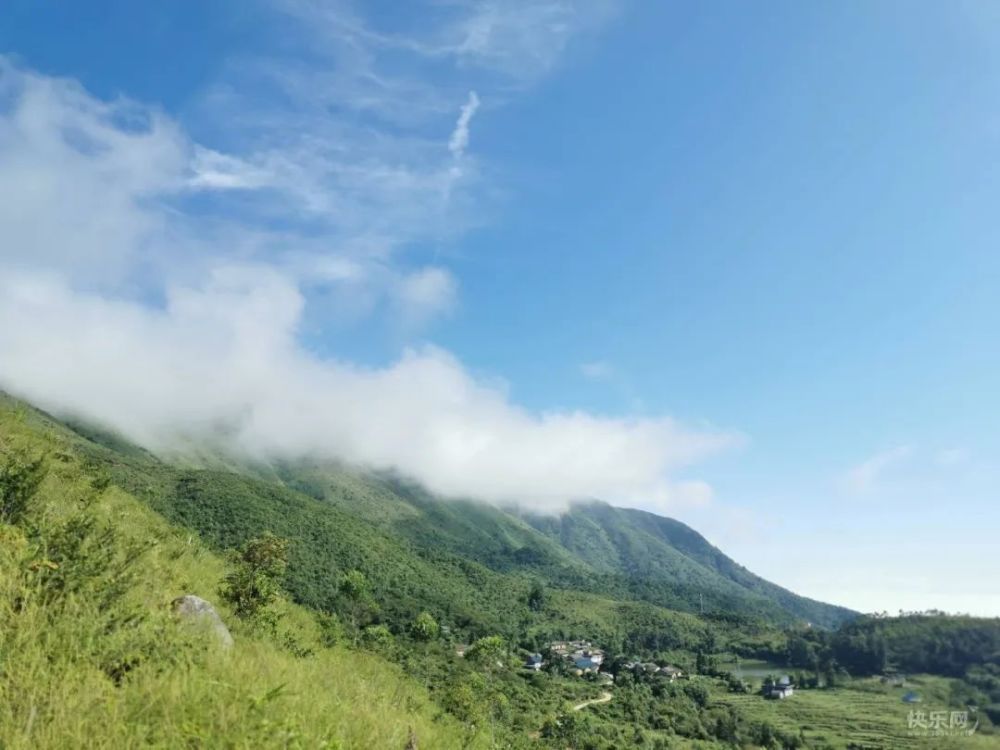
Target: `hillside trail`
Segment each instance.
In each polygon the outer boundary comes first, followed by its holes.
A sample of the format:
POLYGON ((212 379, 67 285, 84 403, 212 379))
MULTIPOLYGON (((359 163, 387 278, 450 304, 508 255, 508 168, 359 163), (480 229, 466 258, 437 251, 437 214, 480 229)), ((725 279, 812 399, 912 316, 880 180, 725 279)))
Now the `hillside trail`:
POLYGON ((609 692, 604 692, 597 698, 585 701, 573 707, 573 711, 579 711, 591 705, 606 703, 612 699, 612 694, 609 692))

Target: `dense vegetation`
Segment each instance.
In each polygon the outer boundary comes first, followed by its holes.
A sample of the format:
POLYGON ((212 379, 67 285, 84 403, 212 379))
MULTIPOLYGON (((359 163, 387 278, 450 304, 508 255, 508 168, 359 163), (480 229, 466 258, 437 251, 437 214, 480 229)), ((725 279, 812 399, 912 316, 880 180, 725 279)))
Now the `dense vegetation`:
POLYGON ((264 627, 256 618, 240 617, 221 603, 220 589, 228 567, 188 533, 171 527, 87 465, 58 434, 41 435, 37 425, 5 409, 0 414, 0 743, 4 749, 163 747, 404 748, 413 733, 425 747, 458 747, 470 739, 468 732, 429 701, 426 691, 385 659, 366 652, 331 646, 322 622, 276 594, 266 604, 273 627, 264 627), (218 647, 210 634, 177 620, 169 604, 175 597, 193 592, 217 603, 236 640, 232 650, 218 647))
POLYGON ((675 600, 690 610, 682 595, 694 589, 662 571, 655 580, 636 573, 631 579, 599 572, 516 516, 485 505, 437 500, 395 479, 362 475, 336 467, 255 467, 238 474, 230 470, 172 465, 99 433, 87 433, 101 442, 77 438, 78 450, 118 484, 172 521, 192 529, 219 551, 238 547, 267 531, 289 540, 289 563, 284 583, 296 600, 320 611, 342 611, 347 605, 338 582, 341 576, 356 569, 366 576, 373 595, 372 622, 402 633, 421 611, 431 611, 456 639, 470 640, 494 633, 531 648, 554 638, 585 634, 615 649, 670 654, 723 647, 770 632, 766 611, 779 623, 793 618, 769 599, 740 592, 739 586, 691 562, 684 563, 705 578, 707 588, 734 590, 730 610, 709 609, 706 618, 660 606, 675 600), (547 595, 531 603, 532 592, 540 587, 547 595), (642 597, 642 588, 656 589, 660 594, 642 597))
POLYGON ((555 539, 594 569, 610 576, 620 591, 622 585, 635 596, 676 609, 759 616, 774 622, 804 621, 824 627, 835 626, 852 618, 855 612, 798 596, 755 575, 726 556, 691 528, 675 520, 638 510, 615 508, 603 502, 579 503, 563 516, 531 516, 527 519, 550 538, 555 539))
POLYGON ((475 503, 444 503, 396 478, 368 476, 334 466, 230 466, 216 455, 167 463, 111 435, 62 423, 7 399, 0 406, 0 746, 397 747, 441 747, 661 748, 690 747, 849 748, 988 747, 997 685, 997 621, 942 617, 862 618, 833 630, 797 625, 810 614, 842 620, 845 611, 796 597, 746 572, 681 523, 598 504, 578 506, 562 520, 526 517, 475 503), (902 687, 885 679, 904 670, 927 698, 947 707, 983 706, 979 734, 956 745, 907 736, 902 687), (187 592, 215 601, 237 641, 229 652, 176 618, 169 602, 187 592), (586 636, 608 652, 604 668, 617 676, 614 685, 576 676, 546 648, 551 639, 586 636), (791 673, 804 691, 780 706, 759 696, 758 682, 720 665, 735 657, 766 657, 775 670, 791 673), (687 674, 676 683, 627 668, 635 658, 675 663, 687 674), (537 674, 520 668, 525 654, 542 651, 546 666, 537 674), (703 587, 711 604, 700 614, 690 598, 703 587))

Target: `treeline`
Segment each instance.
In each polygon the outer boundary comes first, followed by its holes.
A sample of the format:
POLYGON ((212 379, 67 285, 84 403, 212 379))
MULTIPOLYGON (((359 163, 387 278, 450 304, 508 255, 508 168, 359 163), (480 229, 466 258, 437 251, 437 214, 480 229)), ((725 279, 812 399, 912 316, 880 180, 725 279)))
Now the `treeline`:
POLYGON ((853 675, 874 675, 893 671, 905 673, 928 673, 956 677, 963 677, 970 668, 982 664, 1000 664, 1000 618, 979 618, 936 613, 906 615, 898 617, 863 617, 831 632, 812 629, 790 632, 784 656, 790 665, 806 669, 827 665, 832 661, 853 675))

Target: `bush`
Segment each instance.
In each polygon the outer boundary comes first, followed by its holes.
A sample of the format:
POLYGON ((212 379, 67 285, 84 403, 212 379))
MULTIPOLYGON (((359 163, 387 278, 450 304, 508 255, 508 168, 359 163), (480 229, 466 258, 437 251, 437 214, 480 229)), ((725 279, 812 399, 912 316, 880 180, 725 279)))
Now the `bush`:
POLYGON ((279 581, 287 566, 287 555, 288 541, 267 532, 261 537, 250 540, 238 554, 233 557, 235 568, 225 577, 221 592, 222 597, 233 606, 236 614, 243 619, 261 618, 269 606, 277 599, 281 589, 279 581))
POLYGON ((416 617, 412 626, 411 631, 415 639, 426 642, 436 640, 440 632, 440 628, 437 622, 428 612, 424 611, 416 617))
POLYGON ((32 456, 22 451, 8 451, 0 450, 0 522, 16 524, 22 520, 28 508, 30 500, 34 497, 47 472, 47 466, 43 456, 32 456))
POLYGON ((383 652, 390 650, 394 642, 394 638, 390 630, 384 625, 374 625, 365 628, 362 633, 362 642, 367 649, 383 652))

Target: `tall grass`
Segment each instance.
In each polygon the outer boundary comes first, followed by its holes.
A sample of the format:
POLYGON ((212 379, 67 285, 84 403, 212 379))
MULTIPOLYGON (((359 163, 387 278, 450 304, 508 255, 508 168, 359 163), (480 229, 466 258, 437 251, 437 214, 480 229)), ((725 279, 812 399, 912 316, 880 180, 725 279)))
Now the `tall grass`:
POLYGON ((404 748, 414 735, 422 748, 478 746, 482 740, 439 711, 424 690, 396 667, 374 654, 325 645, 313 615, 285 601, 279 602, 278 632, 264 632, 243 624, 220 603, 218 591, 226 566, 188 534, 175 529, 125 493, 105 485, 57 434, 43 434, 11 412, 0 413, 0 465, 19 455, 46 455, 49 472, 15 524, 0 522, 0 747, 9 750, 81 748, 404 748), (209 634, 176 619, 169 602, 190 592, 214 602, 236 638, 235 648, 222 650, 209 634))

